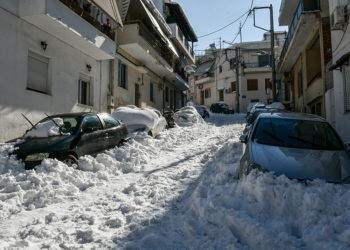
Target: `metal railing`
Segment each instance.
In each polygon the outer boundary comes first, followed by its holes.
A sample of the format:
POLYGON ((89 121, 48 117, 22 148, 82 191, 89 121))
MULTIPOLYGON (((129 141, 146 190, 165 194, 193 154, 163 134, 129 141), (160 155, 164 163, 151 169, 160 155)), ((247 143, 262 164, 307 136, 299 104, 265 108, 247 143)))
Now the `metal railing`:
POLYGON ((301 15, 305 13, 312 13, 321 11, 320 6, 320 0, 300 0, 295 13, 292 21, 289 27, 288 33, 280 56, 280 63, 282 62, 284 58, 290 44, 292 38, 293 38, 295 30, 299 21, 301 15))

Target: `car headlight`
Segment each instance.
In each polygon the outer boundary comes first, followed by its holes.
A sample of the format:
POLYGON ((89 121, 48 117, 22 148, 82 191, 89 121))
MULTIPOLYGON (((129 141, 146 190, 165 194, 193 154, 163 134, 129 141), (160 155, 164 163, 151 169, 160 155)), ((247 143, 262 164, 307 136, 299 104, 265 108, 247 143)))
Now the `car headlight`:
POLYGON ((49 157, 49 153, 36 153, 38 154, 34 154, 28 155, 25 159, 25 161, 40 161, 44 159, 49 157))

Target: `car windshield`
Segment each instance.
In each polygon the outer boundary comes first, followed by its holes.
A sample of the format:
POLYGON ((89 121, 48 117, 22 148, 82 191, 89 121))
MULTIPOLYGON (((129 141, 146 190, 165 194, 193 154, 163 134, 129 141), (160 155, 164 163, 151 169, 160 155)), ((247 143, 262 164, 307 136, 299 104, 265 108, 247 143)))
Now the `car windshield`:
POLYGON ((251 124, 255 121, 259 114, 263 112, 263 111, 267 111, 267 109, 257 109, 257 111, 256 109, 250 117, 249 116, 248 123, 251 124))
POLYGON ((55 116, 51 117, 48 117, 44 119, 39 122, 40 123, 46 122, 51 120, 54 118, 59 118, 63 120, 63 126, 60 127, 61 131, 64 133, 68 133, 73 134, 77 131, 77 127, 81 119, 81 116, 55 116))
POLYGON ((261 118, 256 126, 256 128, 252 140, 257 143, 262 144, 286 147, 300 148, 326 150, 342 150, 343 146, 339 138, 331 126, 325 122, 305 120, 284 119, 276 118, 261 118))

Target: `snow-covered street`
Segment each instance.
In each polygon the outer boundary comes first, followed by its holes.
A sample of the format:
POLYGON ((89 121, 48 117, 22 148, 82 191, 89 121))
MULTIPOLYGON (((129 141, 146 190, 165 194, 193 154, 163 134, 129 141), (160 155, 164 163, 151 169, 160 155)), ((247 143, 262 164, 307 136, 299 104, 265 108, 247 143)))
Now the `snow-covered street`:
POLYGON ((141 133, 121 147, 110 150, 94 158, 90 156, 79 158, 79 170, 71 168, 56 160, 47 159, 34 171, 25 171, 21 163, 7 153, 13 149, 10 144, 0 144, 0 249, 37 249, 41 248, 58 249, 350 249, 350 194, 349 185, 336 185, 317 180, 306 184, 283 177, 275 177, 271 173, 263 174, 254 172, 241 181, 237 179, 237 171, 243 145, 238 141, 244 126, 244 115, 217 115, 212 116, 203 123, 166 130, 156 139, 141 133))

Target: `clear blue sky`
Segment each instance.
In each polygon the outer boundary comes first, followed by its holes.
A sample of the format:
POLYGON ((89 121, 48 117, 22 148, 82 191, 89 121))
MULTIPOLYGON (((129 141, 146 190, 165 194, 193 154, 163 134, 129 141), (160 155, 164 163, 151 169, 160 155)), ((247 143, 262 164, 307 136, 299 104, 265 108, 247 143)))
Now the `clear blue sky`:
MULTIPOLYGON (((173 0, 182 6, 198 37, 207 34, 220 28, 230 23, 249 10, 252 0, 173 0)), ((215 43, 218 48, 220 39, 232 42, 239 29, 239 21, 220 31, 207 37, 199 38, 199 42, 195 44, 195 50, 202 50, 209 48, 209 44, 215 43)), ((242 42, 253 41, 257 41, 262 40, 264 31, 254 27, 253 22, 253 14, 247 20, 242 30, 242 42)), ((279 7, 280 9, 281 0, 254 0, 253 7, 273 5, 275 31, 288 31, 286 26, 281 27, 278 25, 279 7)), ((256 11, 256 22, 261 26, 270 29, 270 25, 269 10, 267 9, 256 11)), ((227 47, 230 45, 222 44, 222 47, 227 47)), ((239 36, 235 42, 240 42, 239 36)), ((242 24, 245 18, 245 16, 241 20, 242 24)))

